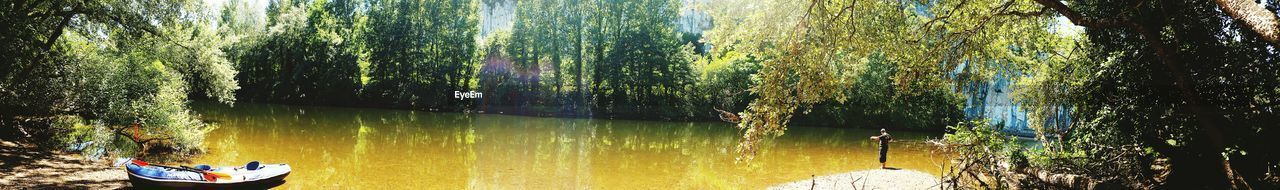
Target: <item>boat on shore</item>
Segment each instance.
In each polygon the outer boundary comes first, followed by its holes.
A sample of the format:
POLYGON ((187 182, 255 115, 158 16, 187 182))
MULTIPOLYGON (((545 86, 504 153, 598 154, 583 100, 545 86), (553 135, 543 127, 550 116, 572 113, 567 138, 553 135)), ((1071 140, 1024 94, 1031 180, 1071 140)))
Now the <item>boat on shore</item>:
POLYGON ((210 167, 204 165, 193 167, 178 167, 149 164, 139 161, 126 164, 126 172, 129 176, 129 180, 134 187, 151 188, 182 189, 247 189, 270 188, 283 184, 285 179, 291 172, 291 167, 287 164, 261 164, 255 161, 243 166, 210 167))

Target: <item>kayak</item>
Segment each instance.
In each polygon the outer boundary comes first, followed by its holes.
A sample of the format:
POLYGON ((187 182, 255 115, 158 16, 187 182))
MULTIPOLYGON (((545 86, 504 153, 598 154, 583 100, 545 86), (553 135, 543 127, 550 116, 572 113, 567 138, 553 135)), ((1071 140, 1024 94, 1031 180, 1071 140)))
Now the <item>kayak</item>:
POLYGON ((186 167, 176 167, 155 165, 142 162, 127 163, 126 168, 130 182, 136 187, 151 187, 185 189, 221 189, 270 188, 284 183, 284 178, 291 174, 291 167, 286 164, 261 164, 255 161, 243 166, 209 167, 201 165, 194 168, 186 167))

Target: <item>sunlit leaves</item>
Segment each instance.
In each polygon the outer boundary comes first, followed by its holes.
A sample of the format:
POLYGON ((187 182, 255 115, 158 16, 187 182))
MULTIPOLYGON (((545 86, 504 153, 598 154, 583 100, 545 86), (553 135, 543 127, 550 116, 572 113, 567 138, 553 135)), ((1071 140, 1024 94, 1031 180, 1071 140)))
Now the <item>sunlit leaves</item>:
POLYGON ((155 37, 121 41, 122 46, 101 46, 92 38, 85 38, 83 33, 68 33, 60 50, 67 53, 67 98, 72 106, 68 112, 89 119, 83 122, 93 128, 80 129, 109 133, 78 142, 66 143, 91 143, 94 147, 112 151, 136 152, 151 148, 163 147, 183 153, 198 152, 205 133, 212 128, 199 120, 187 107, 189 91, 200 90, 210 98, 228 103, 234 101, 233 93, 238 87, 233 77, 236 72, 225 59, 218 48, 220 43, 212 32, 201 33, 202 28, 167 27, 160 31, 165 36, 175 36, 183 34, 197 34, 186 38, 170 39, 155 37), (137 129, 130 128, 134 124, 140 125, 137 129))
MULTIPOLYGON (((766 58, 757 77, 760 83, 751 90, 759 96, 743 115, 744 121, 738 125, 744 129, 744 141, 738 150, 754 154, 754 144, 765 135, 781 135, 791 117, 809 105, 830 101, 843 102, 849 96, 844 89, 854 82, 851 77, 861 72, 869 56, 880 55, 879 60, 897 65, 896 73, 891 78, 897 92, 892 98, 903 98, 971 82, 984 81, 998 72, 1015 75, 1032 66, 1042 62, 1045 54, 1054 54, 1058 50, 1045 40, 1060 39, 1048 31, 1054 20, 1045 13, 1035 13, 1042 9, 1036 2, 1021 0, 979 0, 926 2, 906 1, 812 1, 803 3, 804 10, 775 18, 792 18, 786 15, 799 15, 798 20, 783 20, 782 23, 796 23, 782 32, 771 31, 767 32, 787 34, 776 41, 740 42, 727 42, 731 44, 778 44, 760 52, 766 58)), ((779 22, 761 19, 738 22, 779 22)), ((782 9, 796 8, 793 4, 782 9)), ((747 15, 740 18, 759 18, 747 15)))

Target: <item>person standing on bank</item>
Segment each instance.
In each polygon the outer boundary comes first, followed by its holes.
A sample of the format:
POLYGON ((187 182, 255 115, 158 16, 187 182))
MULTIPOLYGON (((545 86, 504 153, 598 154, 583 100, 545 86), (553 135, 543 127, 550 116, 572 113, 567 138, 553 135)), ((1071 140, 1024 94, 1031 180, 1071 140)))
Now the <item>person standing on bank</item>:
POLYGON ((880 131, 880 135, 876 136, 871 136, 870 139, 873 140, 879 140, 879 160, 882 165, 881 169, 887 169, 886 164, 887 156, 887 152, 889 148, 889 142, 891 142, 893 138, 887 132, 883 127, 880 131))

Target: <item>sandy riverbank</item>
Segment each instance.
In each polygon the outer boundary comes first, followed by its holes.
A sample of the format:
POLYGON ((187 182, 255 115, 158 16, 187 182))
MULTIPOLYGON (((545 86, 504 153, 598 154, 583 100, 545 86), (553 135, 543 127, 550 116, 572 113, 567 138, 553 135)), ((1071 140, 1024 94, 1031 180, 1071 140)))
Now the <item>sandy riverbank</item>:
POLYGON ((893 169, 875 169, 871 170, 863 170, 823 176, 817 176, 812 179, 801 180, 770 187, 771 190, 830 189, 939 189, 939 178, 923 172, 913 170, 893 169))
POLYGON ((30 145, 0 140, 0 189, 125 189, 130 187, 126 173, 121 169, 112 167, 110 161, 100 160, 89 160, 77 154, 62 153, 54 151, 42 150, 30 145))

